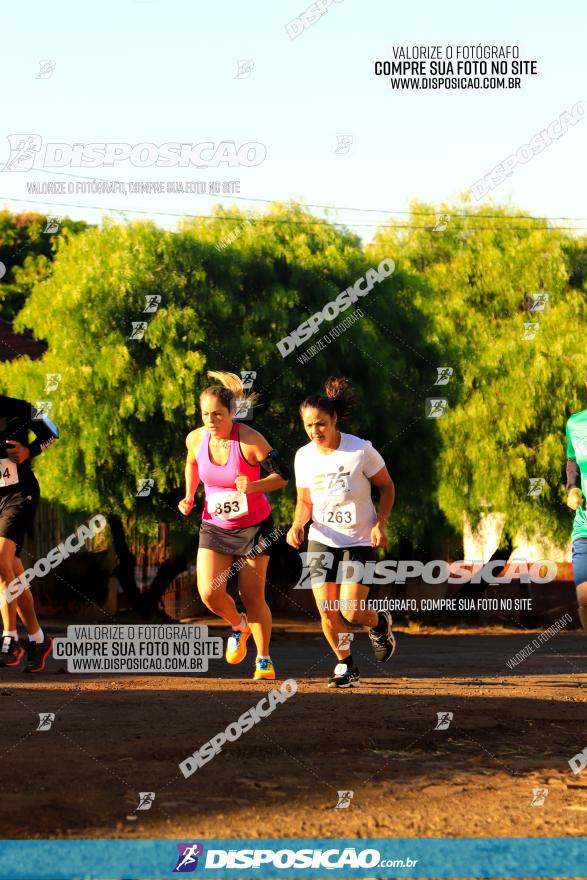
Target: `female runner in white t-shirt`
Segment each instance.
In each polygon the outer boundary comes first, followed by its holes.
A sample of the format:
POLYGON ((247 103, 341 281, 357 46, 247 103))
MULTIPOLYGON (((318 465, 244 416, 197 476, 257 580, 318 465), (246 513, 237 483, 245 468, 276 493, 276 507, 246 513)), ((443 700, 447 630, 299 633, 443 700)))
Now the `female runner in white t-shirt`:
POLYGON ((354 562, 364 564, 376 560, 375 548, 386 544, 385 525, 394 503, 395 489, 382 457, 370 442, 339 431, 338 421, 349 414, 352 404, 345 395, 349 382, 343 377, 330 377, 326 383, 325 393, 308 396, 300 406, 301 419, 311 442, 297 451, 295 459, 297 502, 293 524, 287 535, 287 542, 298 550, 303 543, 305 523, 312 519, 308 537, 308 564, 315 599, 320 612, 323 631, 338 660, 327 687, 344 688, 359 685, 359 673, 346 639, 338 637, 348 631, 347 623, 369 627, 369 634, 377 661, 384 662, 391 657, 395 649, 391 615, 388 611, 380 612, 364 608, 370 588, 359 582, 348 582, 357 566, 348 566, 354 562), (378 514, 371 500, 371 485, 376 486, 380 493, 378 514))

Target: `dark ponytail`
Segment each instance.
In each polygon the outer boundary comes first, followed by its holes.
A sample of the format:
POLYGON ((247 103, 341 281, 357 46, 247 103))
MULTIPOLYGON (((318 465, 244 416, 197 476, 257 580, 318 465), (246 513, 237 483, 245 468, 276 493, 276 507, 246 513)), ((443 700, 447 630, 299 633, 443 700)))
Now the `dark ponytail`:
POLYGON ((305 399, 300 406, 300 414, 307 408, 315 408, 323 411, 332 416, 336 415, 341 420, 347 417, 353 410, 355 403, 355 395, 352 393, 348 395, 349 381, 345 376, 332 376, 327 379, 323 393, 312 394, 305 399))

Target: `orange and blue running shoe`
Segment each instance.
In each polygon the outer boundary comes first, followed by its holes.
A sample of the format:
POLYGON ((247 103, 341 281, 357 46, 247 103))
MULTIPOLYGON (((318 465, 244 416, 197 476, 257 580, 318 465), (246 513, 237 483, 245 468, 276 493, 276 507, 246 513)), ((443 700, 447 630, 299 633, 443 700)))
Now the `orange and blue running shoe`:
POLYGON ((231 664, 238 664, 245 658, 247 650, 247 641, 251 634, 246 615, 244 613, 242 616, 245 622, 245 630, 233 630, 230 635, 227 641, 225 655, 226 661, 231 664))
POLYGON ((254 680, 275 680, 275 670, 271 658, 264 658, 262 659, 257 659, 255 665, 254 680))

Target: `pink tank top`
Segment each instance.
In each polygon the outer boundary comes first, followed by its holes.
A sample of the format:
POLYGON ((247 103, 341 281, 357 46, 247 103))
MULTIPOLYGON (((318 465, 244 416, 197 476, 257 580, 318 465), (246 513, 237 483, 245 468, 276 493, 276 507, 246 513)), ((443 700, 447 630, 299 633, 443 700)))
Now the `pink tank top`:
POLYGON ((245 495, 236 491, 235 481, 238 474, 246 476, 253 481, 260 480, 260 465, 250 465, 243 456, 240 448, 238 423, 234 421, 230 438, 229 456, 225 465, 217 465, 210 460, 209 449, 210 433, 205 429, 197 457, 198 472, 205 489, 205 503, 202 520, 224 529, 239 529, 258 524, 268 517, 272 511, 269 502, 264 493, 256 492, 245 495))

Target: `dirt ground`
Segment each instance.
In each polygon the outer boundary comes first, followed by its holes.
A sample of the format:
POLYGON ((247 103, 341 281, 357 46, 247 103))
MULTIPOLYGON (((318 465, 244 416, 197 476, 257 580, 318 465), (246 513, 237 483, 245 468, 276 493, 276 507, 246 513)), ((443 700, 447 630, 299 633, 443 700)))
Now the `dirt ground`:
POLYGON ((567 761, 587 746, 587 638, 580 633, 561 633, 511 671, 505 662, 532 639, 532 632, 398 633, 398 653, 385 665, 375 663, 366 634, 357 635, 352 649, 361 671, 361 688, 349 691, 326 690, 325 683, 334 661, 316 624, 277 620, 272 652, 279 679, 296 678, 299 692, 238 740, 226 743, 221 753, 186 780, 177 764, 257 702, 274 685, 252 682, 253 647, 241 667, 213 660, 206 675, 112 676, 67 674, 63 661, 50 660, 45 675, 33 677, 0 669, 0 752, 4 795, 10 806, 3 819, 3 838, 48 838, 367 837, 583 836, 587 825, 587 770, 573 776, 567 761), (136 811, 139 791, 156 792, 151 810, 136 811), (56 713, 51 730, 36 731, 39 712, 56 713), (448 730, 435 730, 438 712, 454 713, 448 730), (354 792, 348 809, 336 808, 339 790, 354 792), (549 788, 543 804, 532 806, 533 788, 549 788))

